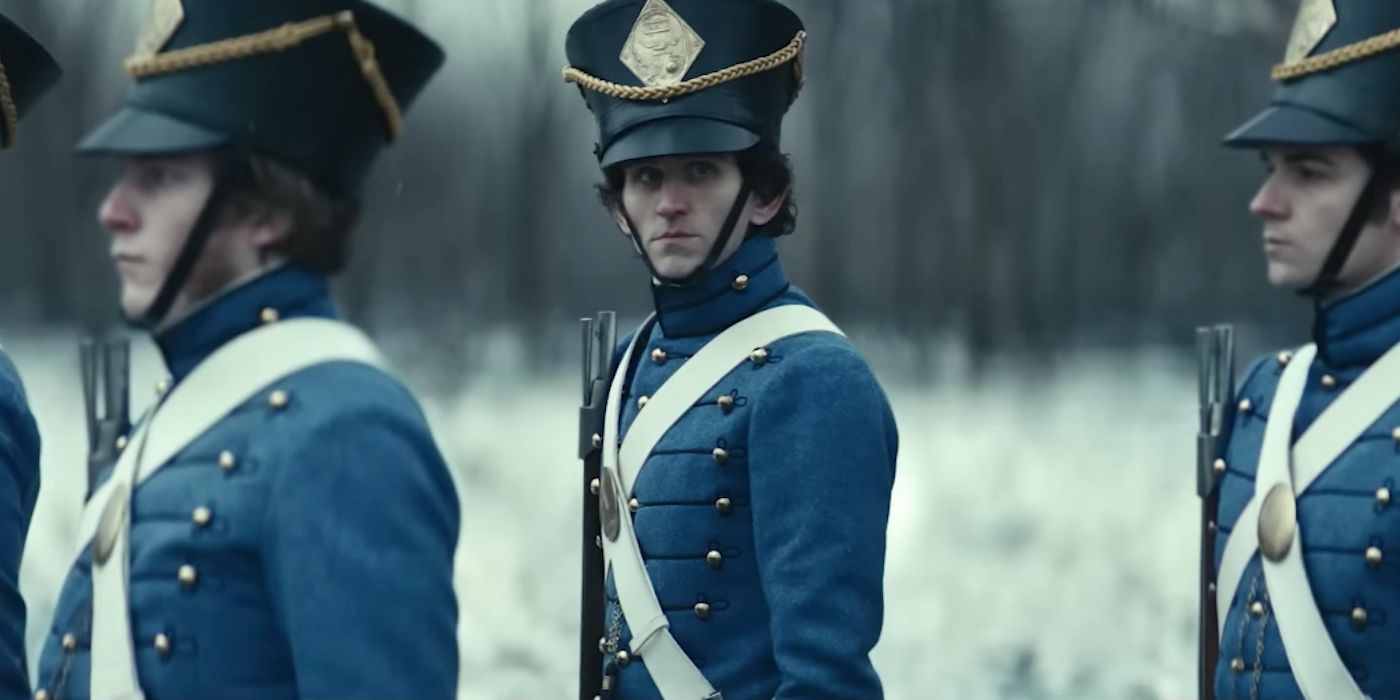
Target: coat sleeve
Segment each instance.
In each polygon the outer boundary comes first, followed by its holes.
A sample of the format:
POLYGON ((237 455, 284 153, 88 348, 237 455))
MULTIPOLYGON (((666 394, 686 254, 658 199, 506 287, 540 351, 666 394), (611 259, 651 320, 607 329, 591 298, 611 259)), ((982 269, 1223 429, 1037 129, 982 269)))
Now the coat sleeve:
POLYGON ((30 694, 24 645, 26 609, 18 587, 19 571, 25 540, 39 489, 39 438, 34 418, 30 412, 16 371, 8 358, 0 353, 0 698, 29 698, 30 694))
POLYGON ((299 692, 304 700, 369 700, 410 696, 428 700, 449 699, 456 695, 459 659, 456 641, 458 610, 453 587, 453 560, 459 525, 458 503, 449 471, 417 409, 352 400, 350 405, 301 434, 270 495, 264 557, 273 604, 289 640, 299 692))
POLYGON ((885 542, 897 449, 897 431, 886 397, 863 359, 847 344, 824 344, 797 350, 773 366, 774 375, 756 402, 748 445, 755 544, 763 591, 770 609, 774 654, 781 677, 777 699, 879 700, 882 686, 868 656, 882 630, 885 542))

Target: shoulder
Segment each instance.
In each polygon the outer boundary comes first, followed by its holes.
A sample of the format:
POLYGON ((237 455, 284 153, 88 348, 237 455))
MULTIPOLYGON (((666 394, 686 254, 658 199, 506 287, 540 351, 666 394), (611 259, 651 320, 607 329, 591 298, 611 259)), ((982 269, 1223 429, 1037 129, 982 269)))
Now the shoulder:
POLYGON ((385 435, 398 435, 413 441, 431 442, 430 432, 419 404, 399 379, 383 369, 359 362, 337 361, 318 364, 298 371, 260 389, 244 406, 243 411, 266 415, 264 438, 269 445, 278 445, 285 452, 302 452, 308 444, 314 449, 330 447, 328 439, 344 444, 383 439, 385 435))
POLYGON ((1284 370, 1293 360, 1294 350, 1281 350, 1275 353, 1263 355, 1253 360, 1241 376, 1237 398, 1241 401, 1248 400, 1257 412, 1267 414, 1280 378, 1284 370))

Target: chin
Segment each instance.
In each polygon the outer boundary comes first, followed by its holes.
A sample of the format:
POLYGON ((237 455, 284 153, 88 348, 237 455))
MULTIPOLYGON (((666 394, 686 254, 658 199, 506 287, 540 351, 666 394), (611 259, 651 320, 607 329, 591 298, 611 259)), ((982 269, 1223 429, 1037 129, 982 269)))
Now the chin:
POLYGON ((671 279, 680 279, 688 276, 698 269, 700 263, 694 260, 686 259, 667 258, 660 260, 653 260, 652 265, 658 275, 671 279))
POLYGON ((153 295, 142 290, 122 290, 120 305, 123 316, 128 320, 138 320, 149 307, 153 300, 153 295))
POLYGON ((1309 285, 1311 280, 1291 266, 1271 263, 1268 267, 1268 281, 1273 287, 1290 291, 1300 291, 1309 285))

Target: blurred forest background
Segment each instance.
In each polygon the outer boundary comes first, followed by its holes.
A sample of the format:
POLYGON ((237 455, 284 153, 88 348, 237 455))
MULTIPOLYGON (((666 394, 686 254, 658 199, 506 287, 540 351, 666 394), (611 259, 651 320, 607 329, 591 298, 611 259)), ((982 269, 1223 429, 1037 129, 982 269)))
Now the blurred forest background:
MULTIPOLYGON (((1306 308, 1264 286, 1257 230, 1245 207, 1262 170, 1253 156, 1220 149, 1220 136, 1261 107, 1270 89, 1266 71, 1278 56, 1296 4, 1283 0, 792 0, 809 27, 808 87, 790 114, 784 146, 797 164, 800 229, 783 245, 790 275, 843 323, 873 325, 915 341, 935 335, 955 340, 975 358, 994 351, 1075 347, 1081 342, 1189 344, 1194 323, 1224 318, 1253 321, 1265 329, 1304 329, 1306 308)), ((593 124, 577 92, 559 79, 564 31, 590 0, 387 0, 383 3, 421 22, 449 50, 450 62, 409 117, 405 141, 385 156, 364 192, 367 206, 353 267, 342 279, 340 295, 349 316, 373 329, 401 323, 431 331, 438 348, 467 357, 480 328, 504 325, 532 336, 599 307, 641 314, 648 302, 641 270, 594 200, 593 124)), ((0 8, 49 43, 67 68, 67 80, 26 121, 18 147, 0 165, 4 244, 0 260, 0 323, 78 322, 94 327, 111 321, 113 278, 94 213, 114 166, 72 158, 73 143, 117 106, 127 82, 120 67, 149 6, 144 0, 0 0, 0 8)))

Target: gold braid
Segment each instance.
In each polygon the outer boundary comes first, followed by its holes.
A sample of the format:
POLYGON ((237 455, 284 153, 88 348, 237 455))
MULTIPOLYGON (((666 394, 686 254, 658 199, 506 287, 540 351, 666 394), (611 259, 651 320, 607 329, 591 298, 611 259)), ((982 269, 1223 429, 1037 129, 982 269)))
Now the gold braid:
POLYGON ((1272 70, 1272 78, 1277 81, 1286 81, 1326 71, 1400 47, 1400 28, 1392 31, 1379 35, 1301 60, 1276 66, 1272 70))
POLYGON ((0 148, 8 148, 13 145, 17 137, 19 120, 18 115, 18 109, 13 97, 10 81, 2 63, 0 63, 0 110, 3 114, 4 140, 0 144, 0 148))
POLYGON ((283 25, 271 30, 152 55, 138 55, 127 59, 124 65, 128 74, 139 79, 233 61, 258 55, 286 51, 308 40, 337 30, 345 32, 360 67, 375 99, 385 114, 391 141, 397 139, 402 129, 402 112, 377 62, 374 45, 358 29, 351 11, 342 11, 336 14, 283 25))
POLYGON ((803 82, 801 72, 801 56, 806 37, 806 31, 799 31, 787 46, 769 55, 668 86, 642 87, 619 84, 596 77, 574 67, 566 67, 563 72, 565 83, 576 83, 586 89, 616 98, 638 101, 666 100, 698 92, 718 85, 773 69, 796 60, 799 91, 803 82))

